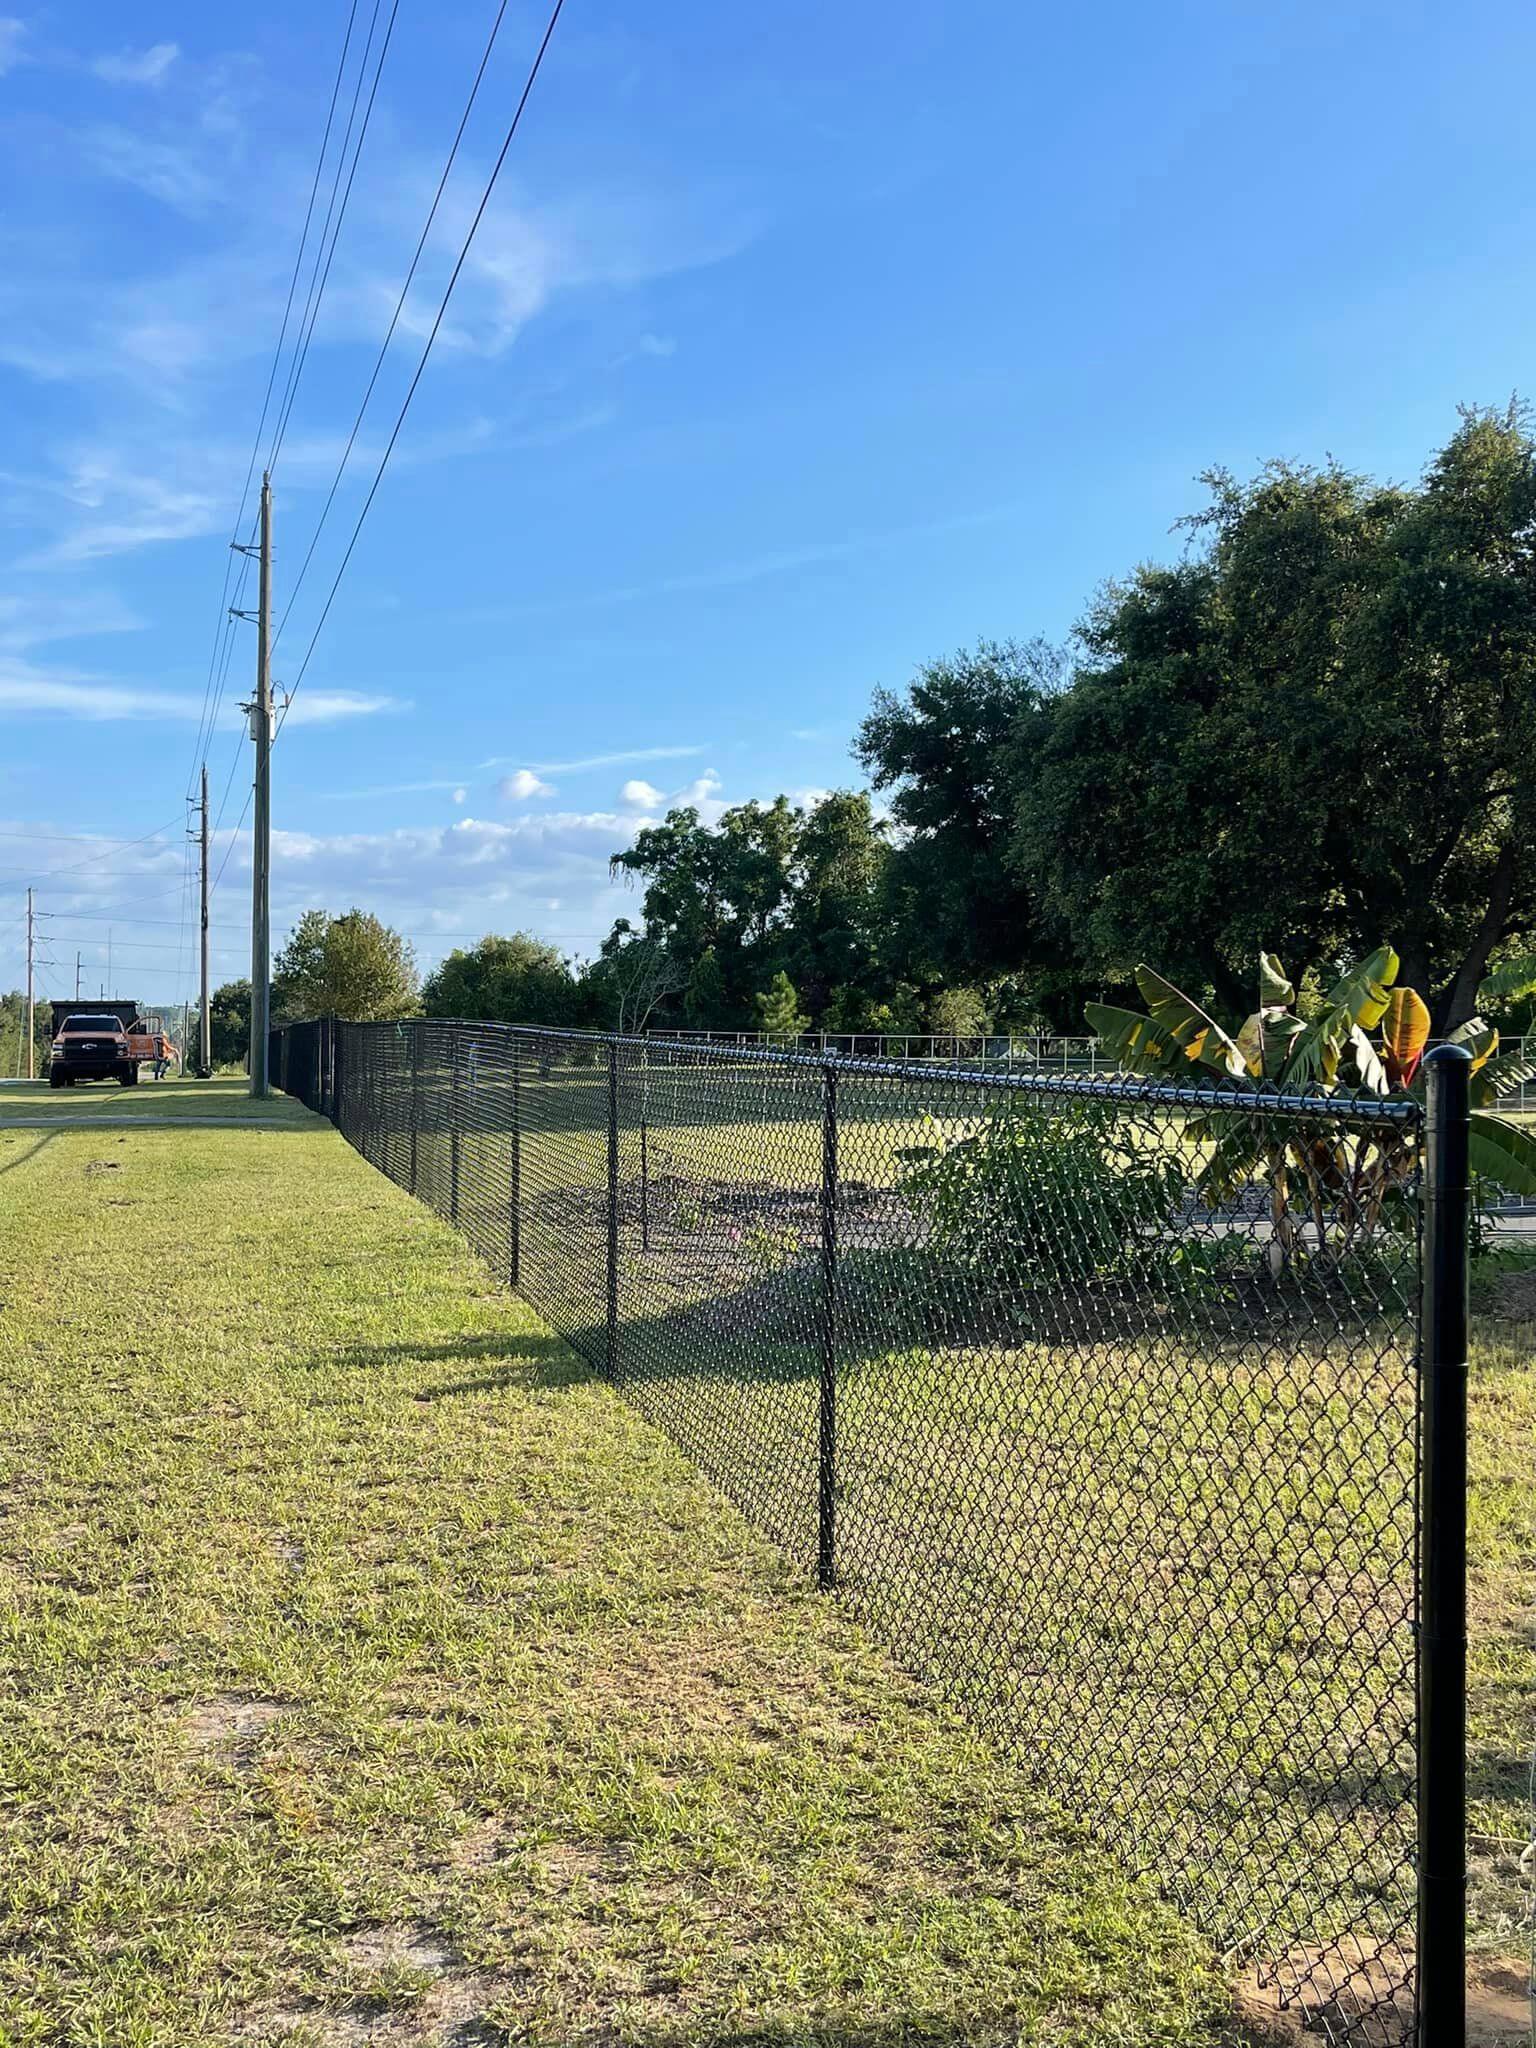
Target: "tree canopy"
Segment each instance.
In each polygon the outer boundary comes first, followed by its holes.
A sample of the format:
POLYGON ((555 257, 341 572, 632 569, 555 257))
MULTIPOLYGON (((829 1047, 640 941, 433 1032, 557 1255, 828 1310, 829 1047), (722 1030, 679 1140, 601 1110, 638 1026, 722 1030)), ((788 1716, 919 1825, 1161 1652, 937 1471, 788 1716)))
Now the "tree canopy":
POLYGON ((579 1021, 580 991, 571 968, 554 947, 522 931, 508 936, 487 935, 472 950, 453 950, 427 977, 421 989, 421 1008, 426 1015, 565 1026, 579 1021))
POLYGON ((332 1014, 350 1020, 388 1019, 414 1013, 418 1007, 418 983, 412 950, 402 936, 370 913, 355 908, 335 917, 319 909, 304 912, 275 962, 272 983, 273 1019, 281 1021, 332 1014))

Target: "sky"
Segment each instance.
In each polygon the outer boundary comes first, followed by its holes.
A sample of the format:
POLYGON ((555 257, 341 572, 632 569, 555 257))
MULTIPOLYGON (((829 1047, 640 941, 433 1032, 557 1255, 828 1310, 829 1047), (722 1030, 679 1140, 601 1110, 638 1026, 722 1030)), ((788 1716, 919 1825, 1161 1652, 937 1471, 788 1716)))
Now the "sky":
POLYGON ((77 1, 0 19, 0 989, 21 983, 24 889, 36 887, 41 993, 106 992, 167 1001, 196 993, 185 801, 206 751, 214 817, 213 980, 248 972, 251 626, 225 626, 253 510, 241 487, 284 421, 274 468, 274 678, 295 693, 273 754, 273 927, 279 941, 305 907, 372 909, 409 934, 423 965, 490 930, 528 929, 583 957, 636 902, 607 861, 673 802, 700 808, 862 785, 850 743, 873 690, 978 637, 1064 637, 1101 581, 1185 545, 1173 523, 1202 503, 1199 472, 1284 455, 1409 479, 1453 429, 1457 403, 1501 403, 1532 385, 1536 15, 1527 5, 1131 3, 1051 10, 982 0, 634 6, 569 0, 324 627, 318 619, 527 74, 547 14, 509 0, 476 106, 329 516, 319 522, 491 28, 488 0, 358 0, 327 153, 314 183, 351 0, 274 0, 261 11, 77 1), (344 204, 331 173, 362 135, 344 204))

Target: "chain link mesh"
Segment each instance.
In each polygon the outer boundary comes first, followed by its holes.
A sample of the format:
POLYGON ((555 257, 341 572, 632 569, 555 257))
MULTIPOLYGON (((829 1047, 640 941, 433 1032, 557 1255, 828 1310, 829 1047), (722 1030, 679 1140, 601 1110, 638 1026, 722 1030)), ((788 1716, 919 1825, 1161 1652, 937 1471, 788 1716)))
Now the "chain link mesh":
POLYGON ((1055 1788, 1065 1805, 1333 2041, 1389 2045, 1413 2038, 1420 1121, 1414 1105, 937 1069, 466 1023, 290 1026, 273 1068, 389 1177, 433 1207, 736 1503, 981 1729, 1055 1788))

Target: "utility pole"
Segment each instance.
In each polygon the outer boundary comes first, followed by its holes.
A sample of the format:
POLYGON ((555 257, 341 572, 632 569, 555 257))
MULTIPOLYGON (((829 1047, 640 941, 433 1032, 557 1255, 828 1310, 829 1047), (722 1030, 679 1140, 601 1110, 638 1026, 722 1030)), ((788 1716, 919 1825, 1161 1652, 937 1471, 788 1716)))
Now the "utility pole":
MULTIPOLYGON (((199 840, 200 850, 200 1016, 196 1073, 205 1079, 211 1072, 211 1028, 209 974, 209 814, 207 769, 204 761, 201 774, 200 818, 199 840)), ((184 1016, 183 1063, 184 1068, 187 1038, 184 1016)))
POLYGON ((267 1064, 270 1005, 270 757, 273 717, 270 663, 271 565, 271 494, 269 473, 263 473, 260 509, 259 586, 257 625, 257 689, 252 714, 252 729, 256 752, 254 792, 251 1010, 249 1053, 249 1094, 255 1098, 269 1094, 267 1064))
POLYGON ((29 1080, 35 1079, 34 950, 34 922, 33 891, 30 885, 27 890, 26 996, 27 1076, 29 1080))
POLYGON ((82 960, 81 951, 77 950, 75 982, 75 1001, 79 1003, 81 996, 82 960))

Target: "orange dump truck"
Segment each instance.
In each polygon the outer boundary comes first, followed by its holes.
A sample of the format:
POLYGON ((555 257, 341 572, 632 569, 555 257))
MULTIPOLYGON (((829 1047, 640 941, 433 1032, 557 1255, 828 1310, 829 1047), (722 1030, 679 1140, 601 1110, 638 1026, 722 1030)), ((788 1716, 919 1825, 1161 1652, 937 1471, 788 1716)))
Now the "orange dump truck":
POLYGON ((163 1069, 175 1062, 175 1049, 158 1016, 135 1016, 128 1028, 129 1057, 139 1064, 152 1063, 163 1069))

